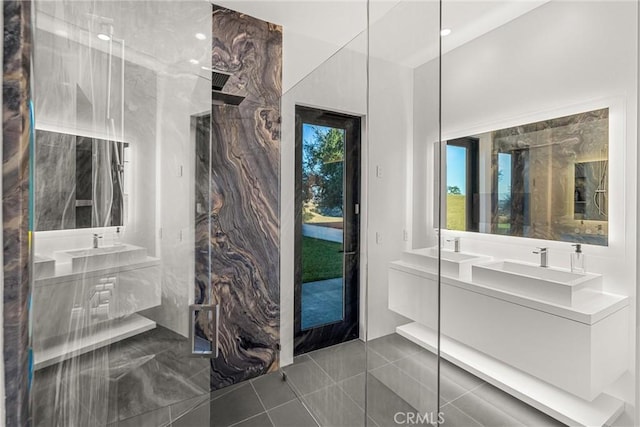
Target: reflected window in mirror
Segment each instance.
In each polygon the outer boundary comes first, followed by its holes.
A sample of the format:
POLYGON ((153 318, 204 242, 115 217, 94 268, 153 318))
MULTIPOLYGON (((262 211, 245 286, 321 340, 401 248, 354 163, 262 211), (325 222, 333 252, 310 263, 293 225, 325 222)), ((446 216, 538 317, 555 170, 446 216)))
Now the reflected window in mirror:
POLYGON ((451 230, 474 231, 496 234, 608 246, 608 184, 609 110, 606 108, 492 131, 447 141, 444 164, 446 172, 446 198, 443 202, 446 210, 447 228, 451 230))
POLYGON ((447 230, 478 231, 479 215, 479 166, 478 162, 479 142, 478 138, 466 137, 447 142, 446 154, 447 188, 446 194, 447 204, 446 218, 447 230))

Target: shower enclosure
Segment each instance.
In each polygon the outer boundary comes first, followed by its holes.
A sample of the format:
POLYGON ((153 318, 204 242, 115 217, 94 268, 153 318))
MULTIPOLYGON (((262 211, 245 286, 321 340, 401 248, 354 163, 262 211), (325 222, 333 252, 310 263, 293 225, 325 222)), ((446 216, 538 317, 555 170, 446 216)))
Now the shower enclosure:
POLYGON ((307 1, 41 1, 5 3, 3 201, 5 358, 6 386, 6 425, 67 426, 139 425, 148 426, 386 426, 416 424, 474 426, 637 425, 636 310, 638 5, 627 1, 307 1), (349 167, 344 131, 330 118, 350 119, 349 133, 360 137, 358 168, 349 167), (319 328, 307 328, 302 297, 331 306, 331 313, 315 313, 319 328), (295 115, 303 110, 320 116, 304 133, 295 115), (299 266, 311 259, 320 271, 304 281, 299 266), (572 263, 578 247, 586 262, 582 270, 572 263), (325 193, 335 186, 333 203, 325 193))

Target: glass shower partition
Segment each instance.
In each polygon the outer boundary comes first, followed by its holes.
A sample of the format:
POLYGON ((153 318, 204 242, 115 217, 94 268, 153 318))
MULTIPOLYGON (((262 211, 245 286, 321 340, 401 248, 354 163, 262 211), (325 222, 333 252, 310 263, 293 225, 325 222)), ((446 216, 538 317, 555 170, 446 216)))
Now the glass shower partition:
POLYGON ((441 113, 441 164, 438 183, 433 191, 442 194, 441 205, 443 249, 441 253, 441 408, 448 423, 453 412, 464 414, 465 425, 637 425, 632 408, 635 402, 634 375, 635 312, 630 301, 635 298, 636 210, 636 178, 638 4, 631 2, 478 2, 470 3, 442 0, 442 24, 450 33, 442 36, 441 113), (458 271, 444 268, 458 264, 458 271))
POLYGON ((194 299, 195 211, 195 146, 190 117, 211 109, 211 77, 202 67, 210 67, 211 6, 205 3, 103 2, 63 2, 39 1, 34 3, 34 91, 35 117, 34 248, 35 252, 32 315, 34 362, 34 382, 32 391, 33 423, 37 425, 104 425, 140 416, 153 417, 159 425, 206 398, 210 390, 210 359, 189 358, 188 310, 194 299), (205 40, 194 39, 194 32, 207 35, 205 40))
MULTIPOLYGON (((367 190, 367 339, 366 407, 368 415, 376 425, 435 424, 442 421, 438 412, 444 403, 443 396, 451 397, 440 387, 439 334, 440 296, 437 195, 433 196, 434 156, 433 146, 439 139, 439 79, 440 3, 436 1, 402 1, 398 2, 370 2, 369 46, 368 135, 366 166, 368 171, 367 190)), ((450 422, 456 426, 456 414, 450 414, 450 422)))

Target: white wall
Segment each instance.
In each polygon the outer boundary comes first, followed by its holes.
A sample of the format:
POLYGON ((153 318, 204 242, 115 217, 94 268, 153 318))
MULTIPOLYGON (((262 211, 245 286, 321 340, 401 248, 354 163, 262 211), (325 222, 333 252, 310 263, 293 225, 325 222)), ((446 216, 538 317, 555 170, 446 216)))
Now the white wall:
MULTIPOLYGON (((612 106, 610 153, 611 193, 610 244, 608 248, 587 246, 585 250, 588 270, 603 273, 605 277, 605 290, 631 296, 635 300, 636 293, 637 95, 637 6, 635 2, 604 2, 551 2, 483 36, 444 55, 442 62, 442 125, 443 139, 534 121, 540 118, 551 118, 605 104, 612 106)), ((537 257, 530 252, 542 244, 550 248, 550 265, 569 267, 570 244, 565 243, 467 233, 456 233, 461 236, 463 250, 491 255, 502 258, 514 258, 535 262, 537 257)), ((414 151, 424 157, 415 159, 414 165, 419 165, 425 158, 425 166, 430 169, 433 164, 433 142, 437 140, 437 123, 433 119, 435 103, 422 95, 432 91, 434 82, 438 79, 437 62, 433 61, 415 69, 415 132, 414 151)), ((432 175, 416 175, 414 194, 414 247, 434 244, 432 203, 433 195, 432 175)), ((611 388, 610 392, 632 403, 634 398, 633 376, 629 375, 611 388)), ((634 372, 634 353, 629 356, 629 371, 634 372)), ((635 343, 636 330, 633 326, 629 341, 635 343)), ((635 311, 628 320, 635 326, 635 311)))
MULTIPOLYGON (((389 261, 397 258, 405 246, 403 239, 403 228, 405 224, 407 152, 412 140, 412 73, 410 69, 373 58, 370 65, 371 84, 368 138, 363 134, 362 147, 362 162, 361 259, 361 338, 365 338, 365 285, 368 279, 367 309, 369 313, 367 336, 370 339, 393 332, 395 327, 405 319, 387 309, 387 284, 386 267, 389 261), (381 178, 375 178, 375 165, 380 165, 384 174, 381 178), (382 243, 376 244, 375 232, 381 233, 382 243), (392 219, 386 213, 393 212, 392 219)), ((282 99, 281 192, 281 339, 282 344, 281 361, 283 366, 291 363, 293 351, 293 321, 295 193, 295 105, 310 106, 364 117, 367 112, 367 77, 366 38, 361 35, 338 52, 285 94, 282 99)))

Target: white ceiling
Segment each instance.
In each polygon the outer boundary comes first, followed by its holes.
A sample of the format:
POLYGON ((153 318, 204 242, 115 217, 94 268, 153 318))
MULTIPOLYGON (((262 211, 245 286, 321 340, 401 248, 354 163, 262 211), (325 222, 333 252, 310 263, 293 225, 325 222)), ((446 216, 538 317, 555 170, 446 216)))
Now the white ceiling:
MULTIPOLYGON (((51 33, 65 28, 70 35, 88 27, 87 12, 113 19, 114 35, 126 41, 130 61, 136 56, 187 72, 189 59, 196 58, 206 65, 208 53, 208 41, 196 41, 192 35, 196 32, 210 33, 209 1, 203 0, 185 0, 173 1, 157 0, 89 1, 69 0, 63 1, 41 0, 36 3, 38 8, 37 25, 51 33)), ((284 36, 284 74, 283 91, 287 90, 367 28, 367 0, 213 0, 217 4, 283 26, 284 36)), ((369 6, 370 22, 370 52, 372 56, 411 67, 416 67, 436 57, 438 52, 439 16, 439 2, 435 0, 371 0, 369 6)), ((448 51, 500 26, 545 3, 549 0, 443 0, 442 13, 443 27, 452 29, 453 33, 443 39, 443 51, 448 51)))

